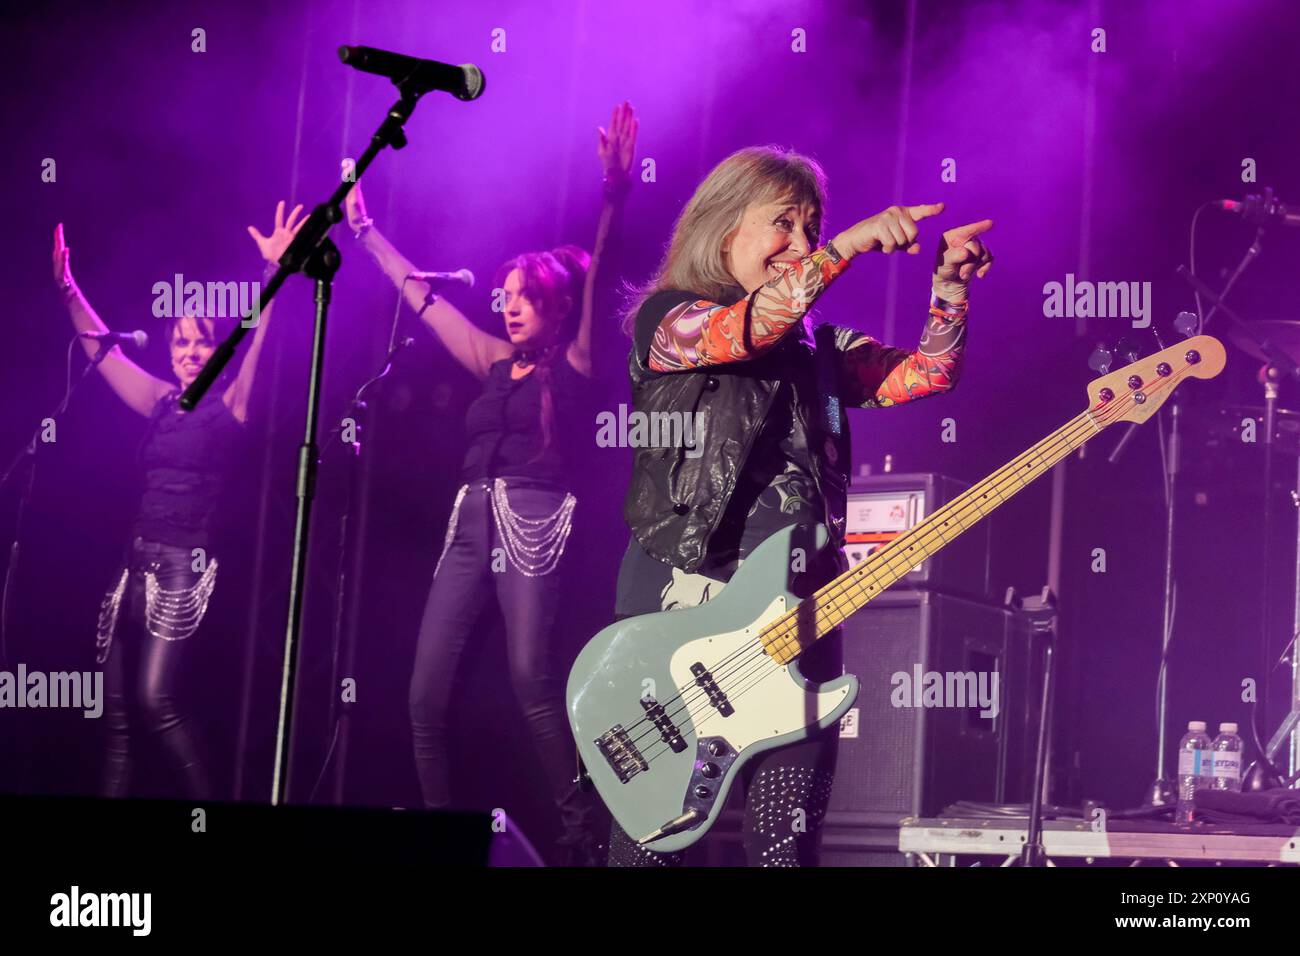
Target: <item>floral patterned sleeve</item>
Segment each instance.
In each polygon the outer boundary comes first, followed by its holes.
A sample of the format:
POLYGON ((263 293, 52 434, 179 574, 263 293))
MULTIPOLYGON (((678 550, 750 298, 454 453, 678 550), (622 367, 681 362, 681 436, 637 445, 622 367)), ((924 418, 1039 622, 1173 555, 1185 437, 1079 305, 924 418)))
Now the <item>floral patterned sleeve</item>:
POLYGON ((849 262, 829 244, 812 252, 746 298, 730 306, 701 300, 684 303, 666 313, 655 332, 649 354, 649 367, 656 372, 672 372, 731 362, 751 361, 775 346, 792 327, 799 325, 827 286, 847 268, 849 262))
POLYGON ((951 390, 957 384, 964 361, 966 317, 965 304, 955 305, 934 297, 929 318, 919 346, 913 351, 886 346, 864 333, 844 328, 837 328, 836 345, 840 352, 841 386, 840 398, 848 406, 865 408, 884 407, 919 399, 951 390))

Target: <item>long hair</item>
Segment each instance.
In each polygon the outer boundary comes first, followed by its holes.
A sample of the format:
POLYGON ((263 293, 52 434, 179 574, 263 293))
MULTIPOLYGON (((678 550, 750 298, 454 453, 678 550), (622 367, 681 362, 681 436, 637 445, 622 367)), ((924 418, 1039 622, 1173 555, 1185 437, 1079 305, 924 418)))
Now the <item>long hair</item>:
POLYGON ((547 252, 526 252, 506 262, 497 271, 493 284, 498 289, 504 286, 506 277, 517 268, 521 276, 521 292, 538 311, 555 315, 566 296, 571 304, 561 317, 555 348, 545 358, 540 360, 533 374, 538 376, 541 389, 540 421, 543 439, 542 446, 532 460, 537 461, 552 445, 555 432, 555 414, 553 388, 553 366, 562 358, 567 346, 576 336, 581 317, 585 284, 592 256, 576 245, 563 245, 547 252))
POLYGON ((633 336, 636 313, 649 295, 668 289, 690 290, 713 302, 732 304, 748 295, 727 269, 722 250, 723 239, 740 225, 744 211, 750 203, 788 202, 815 207, 815 239, 819 245, 826 206, 826 176, 820 165, 812 158, 775 145, 741 148, 718 163, 696 189, 676 221, 662 261, 652 278, 644 286, 633 288, 623 320, 623 332, 633 336))

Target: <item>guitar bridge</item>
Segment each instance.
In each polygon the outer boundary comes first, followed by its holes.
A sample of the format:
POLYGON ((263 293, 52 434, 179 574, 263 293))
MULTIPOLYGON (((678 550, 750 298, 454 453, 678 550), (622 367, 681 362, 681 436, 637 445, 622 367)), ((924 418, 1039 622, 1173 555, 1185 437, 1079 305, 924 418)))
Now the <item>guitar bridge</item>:
POLYGON ((617 724, 608 731, 595 740, 595 744, 621 783, 625 784, 638 773, 648 769, 648 763, 622 726, 617 724))

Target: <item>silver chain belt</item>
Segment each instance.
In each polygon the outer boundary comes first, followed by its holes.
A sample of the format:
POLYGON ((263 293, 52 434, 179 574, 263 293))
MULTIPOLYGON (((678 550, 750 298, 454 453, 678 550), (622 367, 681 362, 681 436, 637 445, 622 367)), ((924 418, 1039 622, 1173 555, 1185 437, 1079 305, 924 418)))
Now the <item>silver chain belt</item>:
MULTIPOLYGON (((191 637, 198 628, 206 612, 215 584, 217 561, 213 557, 193 586, 176 589, 165 589, 160 586, 155 573, 156 565, 145 571, 145 621, 148 632, 157 639, 171 641, 181 640, 191 637)), ((129 583, 132 568, 126 567, 115 588, 105 594, 99 610, 96 641, 97 663, 103 664, 108 658, 116 628, 120 605, 129 583)))
MULTIPOLYGON (((520 573, 530 577, 544 576, 554 570, 562 557, 572 528, 572 518, 577 502, 576 496, 568 492, 555 512, 542 518, 530 518, 517 514, 509 504, 506 480, 495 478, 490 493, 493 517, 508 559, 520 573)), ((467 483, 459 489, 449 521, 443 550, 435 570, 436 575, 454 539, 460 507, 470 487, 467 483)))

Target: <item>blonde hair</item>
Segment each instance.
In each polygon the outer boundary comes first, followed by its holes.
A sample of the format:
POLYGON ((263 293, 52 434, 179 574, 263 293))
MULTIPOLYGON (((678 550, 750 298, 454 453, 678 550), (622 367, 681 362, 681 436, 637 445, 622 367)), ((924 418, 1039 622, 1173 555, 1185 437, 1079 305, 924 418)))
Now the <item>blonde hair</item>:
POLYGON ((631 290, 630 305, 623 319, 624 332, 632 336, 636 313, 649 296, 666 289, 690 290, 713 302, 732 304, 748 295, 728 270, 721 247, 725 237, 739 226, 745 210, 751 203, 787 202, 814 206, 815 244, 819 244, 826 205, 826 176, 820 165, 810 157, 773 145, 741 148, 716 165, 696 189, 676 221, 663 258, 654 276, 645 285, 631 290))

